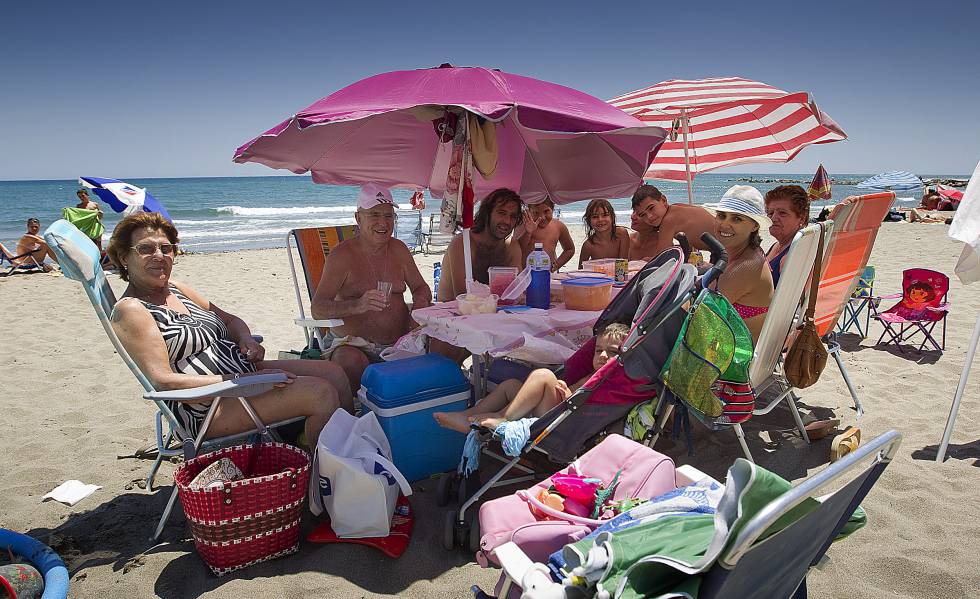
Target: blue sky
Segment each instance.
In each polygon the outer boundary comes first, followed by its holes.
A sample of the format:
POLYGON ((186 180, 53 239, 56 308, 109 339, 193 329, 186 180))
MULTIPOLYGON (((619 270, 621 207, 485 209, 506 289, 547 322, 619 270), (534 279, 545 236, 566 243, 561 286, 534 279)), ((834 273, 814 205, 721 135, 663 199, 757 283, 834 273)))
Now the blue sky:
POLYGON ((494 67, 571 86, 605 99, 665 79, 739 75, 791 91, 806 90, 849 133, 850 141, 807 148, 790 164, 737 166, 737 172, 812 173, 820 161, 833 173, 864 173, 900 169, 926 174, 970 174, 980 158, 980 38, 970 28, 980 21, 980 2, 795 2, 717 3, 590 2, 450 3, 424 2, 167 2, 8 2, 0 22, 0 131, 0 180, 73 178, 81 174, 125 178, 285 174, 259 165, 233 165, 232 152, 240 144, 321 97, 363 77, 390 70, 434 66, 443 62, 494 67))

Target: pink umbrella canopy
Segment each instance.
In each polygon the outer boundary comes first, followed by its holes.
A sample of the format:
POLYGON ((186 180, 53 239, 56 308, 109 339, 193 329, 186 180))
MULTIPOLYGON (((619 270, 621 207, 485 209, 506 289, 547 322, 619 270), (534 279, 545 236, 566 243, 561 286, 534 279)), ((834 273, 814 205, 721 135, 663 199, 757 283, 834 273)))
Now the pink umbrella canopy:
POLYGON ((648 125, 598 99, 568 87, 481 67, 443 67, 391 72, 363 79, 318 101, 237 149, 234 162, 255 162, 297 173, 309 172, 316 183, 351 185, 376 182, 392 186, 427 187, 436 198, 444 197, 452 154, 452 128, 456 121, 475 115, 473 122, 484 134, 481 158, 494 166, 472 174, 473 192, 478 199, 500 186, 514 189, 530 204, 549 197, 558 205, 586 199, 624 197, 634 192, 667 132, 648 125))
POLYGON ((763 83, 737 77, 694 80, 670 80, 622 95, 608 102, 649 124, 670 129, 670 138, 663 145, 646 175, 650 178, 682 181, 697 174, 732 165, 763 162, 788 162, 808 145, 834 142, 846 139, 846 135, 834 120, 820 110, 807 92, 788 93, 763 83), (685 160, 685 118, 686 117, 687 160, 685 160))

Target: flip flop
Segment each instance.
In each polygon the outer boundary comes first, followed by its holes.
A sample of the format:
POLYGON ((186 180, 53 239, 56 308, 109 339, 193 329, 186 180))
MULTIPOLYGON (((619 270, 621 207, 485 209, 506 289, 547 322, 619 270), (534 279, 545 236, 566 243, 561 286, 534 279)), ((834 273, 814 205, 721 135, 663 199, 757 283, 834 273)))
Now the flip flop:
POLYGON ((836 436, 832 442, 831 449, 831 462, 835 462, 851 452, 856 450, 860 445, 861 437, 861 432, 859 428, 855 427, 848 427, 844 432, 836 436))
POLYGON ((840 419, 829 419, 827 420, 820 420, 809 423, 805 427, 809 440, 814 441, 825 438, 834 429, 840 424, 840 419))

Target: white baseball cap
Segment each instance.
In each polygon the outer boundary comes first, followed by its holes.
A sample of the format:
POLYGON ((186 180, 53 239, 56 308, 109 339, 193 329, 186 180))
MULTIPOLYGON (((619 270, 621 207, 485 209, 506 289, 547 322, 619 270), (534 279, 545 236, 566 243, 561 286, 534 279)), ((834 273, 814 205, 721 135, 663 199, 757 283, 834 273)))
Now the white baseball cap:
POLYGON ((390 189, 375 183, 367 183, 361 187, 358 197, 357 205, 359 210, 367 210, 382 204, 387 204, 396 207, 390 189))
POLYGON ((772 224, 771 219, 766 215, 763 196, 759 190, 754 187, 746 185, 735 185, 728 189, 714 208, 705 208, 714 215, 718 212, 737 213, 753 219, 759 224, 761 230, 767 230, 772 224))

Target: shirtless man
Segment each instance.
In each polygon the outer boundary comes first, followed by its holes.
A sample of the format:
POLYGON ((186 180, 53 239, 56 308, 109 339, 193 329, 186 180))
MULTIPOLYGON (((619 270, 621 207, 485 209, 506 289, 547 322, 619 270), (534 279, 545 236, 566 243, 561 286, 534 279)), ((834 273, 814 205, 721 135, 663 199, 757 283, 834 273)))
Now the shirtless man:
POLYGON ((15 255, 19 256, 30 253, 30 257, 25 257, 17 260, 17 264, 21 265, 26 264, 31 264, 31 259, 39 265, 46 273, 51 271, 55 268, 50 264, 44 262, 45 258, 49 257, 53 262, 57 263, 58 261, 55 255, 44 240, 39 234, 40 230, 40 223, 38 219, 33 217, 28 219, 27 224, 27 232, 21 237, 16 246, 15 255))
POLYGON ((319 319, 343 319, 344 325, 330 328, 331 345, 323 351, 324 356, 337 363, 345 370, 353 390, 359 389, 361 375, 370 362, 379 361, 378 353, 410 330, 413 322, 403 296, 406 289, 411 290, 414 309, 431 306, 432 294, 406 245, 393 237, 395 229, 395 206, 389 189, 373 184, 367 184, 361 188, 355 219, 359 227, 359 235, 338 245, 327 256, 321 279, 311 306, 313 317, 319 319), (386 295, 378 286, 382 282, 390 284, 390 293, 386 295))
POLYGON ((573 257, 575 253, 575 246, 567 226, 559 220, 553 220, 554 203, 550 199, 546 199, 541 203, 529 206, 523 217, 523 232, 518 239, 522 253, 522 264, 526 261, 527 257, 534 249, 535 243, 541 242, 544 250, 550 255, 552 272, 556 271, 573 257), (559 243, 563 249, 562 253, 556 256, 556 250, 559 243))
POLYGON ((489 266, 510 266, 522 269, 520 243, 507 241, 517 225, 523 205, 520 196, 512 190, 501 188, 490 193, 481 201, 472 228, 454 237, 446 250, 442 265, 442 277, 439 284, 438 301, 452 301, 458 295, 466 292, 463 253, 463 234, 470 234, 471 248, 472 272, 474 280, 489 285, 489 266))
POLYGON ((715 220, 711 213, 701 206, 682 204, 668 204, 667 198, 656 187, 649 185, 641 185, 634 194, 632 199, 634 230, 639 220, 652 229, 644 238, 642 228, 637 230, 636 243, 631 235, 631 246, 630 259, 640 259, 647 260, 658 255, 673 245, 675 235, 681 232, 685 233, 693 248, 699 250, 710 249, 699 239, 704 232, 715 233, 715 220))

